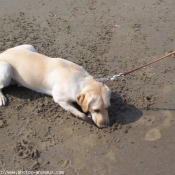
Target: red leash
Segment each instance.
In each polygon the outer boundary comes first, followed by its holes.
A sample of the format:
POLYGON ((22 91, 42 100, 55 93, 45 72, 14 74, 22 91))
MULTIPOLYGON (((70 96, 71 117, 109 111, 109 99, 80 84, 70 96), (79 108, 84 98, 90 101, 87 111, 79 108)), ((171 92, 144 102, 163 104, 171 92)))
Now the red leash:
POLYGON ((124 76, 133 72, 140 69, 152 64, 166 58, 174 54, 175 54, 175 51, 174 51, 170 53, 168 53, 168 54, 157 59, 144 65, 145 66, 141 66, 137 68, 131 70, 123 73, 124 76))
POLYGON ((174 54, 175 54, 175 51, 173 51, 169 53, 164 56, 163 56, 159 58, 144 65, 139 67, 123 73, 120 73, 116 75, 110 76, 106 78, 99 78, 95 80, 102 82, 108 80, 114 80, 118 78, 119 77, 127 75, 135 71, 143 68, 154 63, 166 58, 174 54))

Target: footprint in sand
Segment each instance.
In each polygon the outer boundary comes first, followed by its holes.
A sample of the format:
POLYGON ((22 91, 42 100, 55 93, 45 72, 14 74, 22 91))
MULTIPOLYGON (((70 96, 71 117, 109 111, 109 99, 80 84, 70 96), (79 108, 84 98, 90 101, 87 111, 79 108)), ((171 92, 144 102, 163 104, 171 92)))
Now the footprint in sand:
POLYGON ((144 136, 144 140, 151 141, 155 141, 161 138, 161 134, 160 130, 162 130, 162 129, 170 127, 174 117, 173 118, 173 114, 168 110, 161 112, 165 115, 163 116, 166 116, 163 123, 158 127, 150 129, 149 132, 148 130, 144 136))
POLYGON ((144 139, 148 141, 155 141, 161 138, 161 136, 160 129, 158 128, 153 128, 151 129, 145 134, 144 139))
POLYGON ((163 123, 163 127, 166 128, 168 128, 171 124, 173 120, 173 118, 174 118, 172 113, 168 110, 164 111, 163 112, 163 113, 166 117, 163 123))
POLYGON ((175 85, 165 85, 162 90, 163 92, 164 93, 168 93, 172 91, 173 89, 174 91, 175 85))

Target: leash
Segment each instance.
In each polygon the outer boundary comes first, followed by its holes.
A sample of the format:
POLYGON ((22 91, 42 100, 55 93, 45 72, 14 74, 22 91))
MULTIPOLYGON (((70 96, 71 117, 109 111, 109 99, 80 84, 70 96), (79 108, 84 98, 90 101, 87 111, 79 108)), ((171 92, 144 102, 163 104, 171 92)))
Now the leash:
POLYGON ((95 79, 100 82, 101 82, 109 80, 114 80, 118 78, 119 77, 125 76, 135 71, 146 67, 147 66, 159 61, 168 57, 174 54, 175 54, 175 51, 173 51, 169 53, 164 56, 163 56, 159 58, 144 65, 134 69, 128 71, 123 73, 121 73, 111 76, 105 78, 101 78, 95 79))

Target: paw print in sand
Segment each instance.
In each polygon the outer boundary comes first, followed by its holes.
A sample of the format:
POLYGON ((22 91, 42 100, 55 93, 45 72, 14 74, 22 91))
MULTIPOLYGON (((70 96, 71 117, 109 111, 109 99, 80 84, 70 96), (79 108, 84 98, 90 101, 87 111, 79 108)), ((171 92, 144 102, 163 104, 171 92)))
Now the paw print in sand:
POLYGON ((36 160, 39 158, 39 154, 40 154, 38 150, 36 149, 34 144, 24 140, 21 141, 23 142, 17 142, 16 146, 15 146, 14 150, 17 154, 19 156, 23 159, 28 159, 26 158, 36 160))

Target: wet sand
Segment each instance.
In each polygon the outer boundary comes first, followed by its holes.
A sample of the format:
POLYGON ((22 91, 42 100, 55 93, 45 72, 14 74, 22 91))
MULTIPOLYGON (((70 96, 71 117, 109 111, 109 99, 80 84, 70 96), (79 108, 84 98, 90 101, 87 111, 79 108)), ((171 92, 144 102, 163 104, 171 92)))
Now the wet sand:
MULTIPOLYGON (((166 59, 114 81, 105 82, 112 90, 111 106, 109 110, 111 127, 99 129, 95 126, 82 121, 74 117, 53 102, 52 98, 32 91, 22 87, 11 86, 3 90, 8 100, 8 105, 0 108, 0 170, 34 170, 63 171, 67 174, 84 175, 95 174, 108 175, 141 175, 162 175, 175 174, 175 135, 175 77, 175 57, 170 57, 166 59)), ((0 0, 0 52, 8 48, 22 44, 33 44, 38 52, 53 57, 61 57, 81 65, 96 78, 104 77, 133 69, 157 58, 175 49, 175 24, 174 19, 175 13, 174 8, 175 4, 174 0, 150 0, 146 1, 128 0, 124 1, 120 0, 99 1, 93 0, 89 1, 73 0, 58 1, 54 0, 48 1, 40 0, 20 1, 0 0)))

